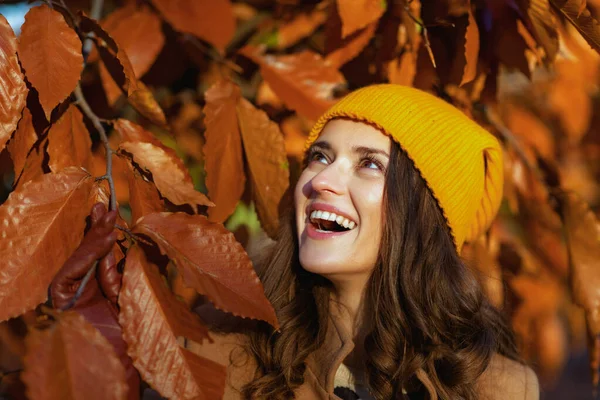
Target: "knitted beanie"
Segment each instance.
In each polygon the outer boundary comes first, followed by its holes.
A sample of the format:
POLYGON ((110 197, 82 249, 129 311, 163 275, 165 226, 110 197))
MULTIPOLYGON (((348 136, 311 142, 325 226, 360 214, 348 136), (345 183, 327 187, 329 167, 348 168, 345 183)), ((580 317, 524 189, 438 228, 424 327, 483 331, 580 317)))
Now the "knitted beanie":
POLYGON ((502 198, 503 178, 502 150, 496 138, 456 108, 435 96, 410 87, 390 84, 382 84, 362 88, 347 95, 320 117, 310 132, 305 148, 309 148, 319 135, 327 122, 337 117, 343 117, 371 124, 389 136, 399 144, 413 162, 438 202, 449 226, 458 254, 464 242, 474 239, 486 230, 497 213, 502 198))

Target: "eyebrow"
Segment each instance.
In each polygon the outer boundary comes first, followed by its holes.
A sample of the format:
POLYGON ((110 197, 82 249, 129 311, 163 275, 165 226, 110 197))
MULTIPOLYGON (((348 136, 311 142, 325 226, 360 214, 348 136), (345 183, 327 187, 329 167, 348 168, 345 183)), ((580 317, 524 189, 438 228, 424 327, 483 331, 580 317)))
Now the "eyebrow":
MULTIPOLYGON (((390 156, 388 152, 383 150, 366 146, 355 146, 352 148, 353 152, 358 153, 363 156, 369 154, 377 154, 382 155, 390 159, 390 156)), ((314 142, 310 149, 317 148, 324 150, 331 150, 332 148, 329 142, 325 141, 314 142)))

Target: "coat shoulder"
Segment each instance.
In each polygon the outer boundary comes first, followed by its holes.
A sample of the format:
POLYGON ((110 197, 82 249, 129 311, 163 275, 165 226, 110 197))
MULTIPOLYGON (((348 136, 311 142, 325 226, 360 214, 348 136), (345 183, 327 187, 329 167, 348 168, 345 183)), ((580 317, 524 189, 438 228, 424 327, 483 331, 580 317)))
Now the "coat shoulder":
POLYGON ((540 390, 537 376, 533 370, 527 366, 496 353, 492 357, 491 361, 487 368, 477 382, 477 389, 482 400, 497 400, 509 398, 513 399, 534 400, 538 400, 540 390))

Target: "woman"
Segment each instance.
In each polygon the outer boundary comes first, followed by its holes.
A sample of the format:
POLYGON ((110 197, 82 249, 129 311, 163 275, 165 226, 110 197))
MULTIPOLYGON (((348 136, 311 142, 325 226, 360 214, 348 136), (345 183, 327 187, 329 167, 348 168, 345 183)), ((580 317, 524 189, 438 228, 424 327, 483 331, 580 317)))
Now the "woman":
POLYGON ((496 214, 502 195, 501 149, 496 139, 452 106, 420 90, 394 85, 375 85, 349 94, 318 120, 308 139, 304 168, 294 191, 294 212, 284 219, 279 237, 259 271, 267 295, 275 309, 282 329, 276 334, 268 325, 259 323, 243 334, 219 334, 214 344, 195 347, 197 353, 228 366, 228 384, 224 398, 408 399, 538 399, 539 391, 535 373, 518 362, 512 335, 498 313, 489 305, 471 271, 465 267, 458 255, 464 242, 483 234, 496 214))

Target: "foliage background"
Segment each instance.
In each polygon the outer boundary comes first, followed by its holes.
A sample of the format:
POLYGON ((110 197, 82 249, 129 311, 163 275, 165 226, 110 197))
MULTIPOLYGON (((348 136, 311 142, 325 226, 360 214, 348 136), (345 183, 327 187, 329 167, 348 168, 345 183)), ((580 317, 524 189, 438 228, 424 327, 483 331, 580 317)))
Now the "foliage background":
MULTIPOLYGON (((127 82, 115 83, 96 50, 91 52, 81 76, 81 88, 91 108, 106 124, 112 146, 118 147, 121 137, 105 122, 119 118, 139 124, 182 159, 196 190, 205 194, 217 204, 218 211, 209 211, 209 216, 224 223, 251 255, 270 239, 263 229, 268 219, 256 214, 255 176, 246 172, 216 173, 221 182, 238 182, 217 195, 211 192, 210 167, 216 168, 214 154, 227 161, 235 158, 229 145, 219 150, 207 135, 208 91, 227 77, 239 87, 240 95, 264 111, 282 130, 291 183, 298 176, 305 135, 316 117, 348 91, 371 83, 388 82, 412 85, 443 97, 493 132, 504 143, 506 167, 505 198, 500 214, 487 236, 466 248, 466 259, 481 271, 481 280, 491 300, 506 311, 519 337, 522 353, 540 376, 546 398, 591 398, 593 376, 586 365, 599 363, 600 305, 600 247, 598 223, 594 216, 600 208, 600 97, 598 93, 600 55, 599 1, 577 0, 444 0, 414 1, 386 0, 335 1, 263 0, 234 1, 223 9, 209 1, 105 0, 100 23, 130 59, 134 73, 151 92, 156 101, 127 99, 127 82), (575 193, 592 209, 592 217, 568 201, 563 193, 575 193), (175 10, 187 6, 186 13, 175 10)), ((24 324, 13 319, 0 325, 0 371, 8 372, 22 368, 24 324)), ((24 181, 41 173, 21 159, 22 176, 11 150, 10 131, 0 156, 0 199, 4 199, 24 181)), ((124 223, 133 224, 127 164, 116 156, 113 172, 116 197, 124 223)), ((84 164, 94 176, 102 176, 106 167, 102 144, 90 120, 85 119, 85 128, 91 132, 91 157, 84 164)), ((92 14, 89 0, 70 0, 53 4, 68 20, 80 10, 92 14)), ((197 300, 197 294, 173 278, 172 289, 190 305, 197 300)), ((27 100, 41 141, 49 124, 27 100)), ((49 172, 58 157, 43 148, 41 172, 49 172)), ((14 390, 14 373, 2 379, 1 390, 14 390)), ((0 12, 6 14, 24 2, 5 1, 0 12)), ((240 162, 251 164, 253 158, 247 154, 240 162)))

